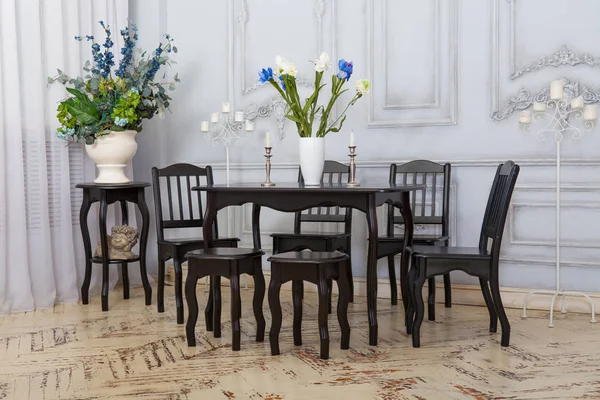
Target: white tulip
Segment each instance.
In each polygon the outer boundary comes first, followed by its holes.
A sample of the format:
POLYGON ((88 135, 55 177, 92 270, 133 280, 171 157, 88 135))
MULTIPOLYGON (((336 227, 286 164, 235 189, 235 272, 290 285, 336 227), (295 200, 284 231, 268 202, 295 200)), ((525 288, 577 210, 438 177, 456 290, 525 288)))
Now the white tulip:
POLYGON ((318 72, 323 72, 328 70, 331 65, 329 56, 326 52, 322 52, 318 59, 313 61, 315 65, 315 70, 318 72))
POLYGON ((276 68, 279 75, 289 75, 294 77, 297 75, 297 71, 296 66, 292 63, 286 60, 282 57, 278 55, 276 58, 276 68))
POLYGON ((361 79, 356 82, 356 87, 355 85, 357 92, 358 92, 363 95, 369 93, 370 88, 370 84, 369 80, 365 79, 361 79))

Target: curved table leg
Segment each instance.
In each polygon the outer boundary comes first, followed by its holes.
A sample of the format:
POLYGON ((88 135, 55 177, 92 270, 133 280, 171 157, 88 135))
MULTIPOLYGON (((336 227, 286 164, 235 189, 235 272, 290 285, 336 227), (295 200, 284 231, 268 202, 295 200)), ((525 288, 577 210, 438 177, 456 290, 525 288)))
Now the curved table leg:
POLYGON ((142 229, 140 237, 140 268, 141 278, 145 294, 145 305, 151 305, 152 289, 149 283, 146 266, 146 250, 149 231, 150 219, 149 211, 145 199, 144 188, 140 188, 138 191, 138 197, 137 201, 142 217, 142 229))
POLYGON ((109 276, 109 256, 107 232, 106 217, 107 219, 107 208, 108 208, 106 191, 102 190, 101 193, 100 199, 99 222, 101 247, 102 251, 102 284, 101 295, 102 311, 108 311, 109 276))
POLYGON ((261 206, 259 205, 253 204, 252 217, 252 223, 253 237, 254 249, 261 249, 260 225, 260 216, 261 206))
MULTIPOLYGON (((206 212, 202 228, 203 232, 204 249, 206 250, 213 247, 213 235, 214 231, 212 228, 216 219, 217 211, 214 197, 216 195, 210 192, 206 194, 206 212)), ((209 293, 206 307, 205 308, 205 316, 207 331, 213 331, 213 316, 214 298, 213 294, 214 284, 214 277, 210 275, 209 282, 209 293)))
MULTIPOLYGON (((122 279, 123 289, 123 299, 130 299, 130 289, 128 273, 128 264, 129 263, 125 262, 121 264, 122 279)), ((128 225, 128 216, 127 201, 120 201, 121 209, 122 225, 128 225)))
POLYGON ((367 210, 366 214, 368 227, 368 234, 367 271, 367 299, 369 326, 369 344, 374 346, 377 345, 378 332, 377 315, 377 247, 378 229, 375 198, 373 195, 368 195, 367 210))
MULTIPOLYGON (((412 242, 414 230, 413 214, 410 205, 410 192, 403 192, 401 197, 400 212, 403 218, 405 227, 403 248, 406 249, 410 246, 412 246, 412 242)), ((410 257, 409 252, 403 251, 401 257, 400 274, 401 292, 405 313, 408 307, 408 302, 411 301, 408 288, 408 273, 410 262, 410 257)))
POLYGON ((89 190, 84 188, 83 195, 83 199, 80 211, 80 226, 84 245, 85 261, 85 274, 81 289, 82 304, 89 304, 89 289, 91 278, 91 274, 92 264, 91 260, 92 256, 91 242, 87 220, 88 215, 92 202, 90 201, 89 190))

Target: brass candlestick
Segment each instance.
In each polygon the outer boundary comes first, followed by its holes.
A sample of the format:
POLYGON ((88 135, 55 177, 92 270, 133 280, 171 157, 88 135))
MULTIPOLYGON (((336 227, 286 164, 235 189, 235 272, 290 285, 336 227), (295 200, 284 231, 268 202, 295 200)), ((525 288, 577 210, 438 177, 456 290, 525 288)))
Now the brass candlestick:
POLYGON ((346 184, 346 187, 357 187, 361 185, 359 183, 355 181, 355 171, 356 169, 355 160, 354 160, 356 155, 355 153, 356 145, 347 146, 349 147, 350 155, 349 153, 350 161, 350 182, 346 184))
POLYGON ((271 166, 270 158, 272 157, 271 153, 272 147, 265 147, 266 155, 265 153, 266 161, 266 180, 260 185, 266 187, 270 187, 275 186, 275 183, 271 182, 270 178, 271 166))

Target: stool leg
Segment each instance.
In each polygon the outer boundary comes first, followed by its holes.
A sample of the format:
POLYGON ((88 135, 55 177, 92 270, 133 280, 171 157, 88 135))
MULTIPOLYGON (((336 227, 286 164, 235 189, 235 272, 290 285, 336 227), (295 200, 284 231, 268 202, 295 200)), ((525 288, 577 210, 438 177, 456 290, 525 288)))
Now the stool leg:
POLYGON ((298 346, 302 345, 301 324, 302 326, 302 281, 298 280, 294 280, 292 283, 293 314, 293 329, 294 345, 298 346))
MULTIPOLYGON (((268 292, 268 300, 271 311, 272 319, 272 323, 269 336, 271 351, 271 355, 280 355, 279 341, 278 341, 282 323, 282 311, 280 301, 280 292, 281 284, 276 278, 272 276, 268 292)), ((272 271, 273 269, 273 263, 272 265, 272 271)))
POLYGON ((182 281, 182 270, 181 261, 177 257, 173 257, 173 261, 175 273, 175 292, 176 302, 177 324, 184 324, 184 308, 183 304, 182 281))
POLYGON ((230 277, 231 295, 231 310, 232 332, 232 351, 239 351, 241 346, 240 320, 241 312, 240 283, 240 279, 239 275, 236 270, 231 272, 233 272, 230 277))
POLYGON ((165 276, 165 272, 166 262, 159 255, 158 264, 158 272, 157 295, 157 308, 159 313, 164 313, 164 296, 165 276))
POLYGON ((185 294, 189 312, 188 316, 188 320, 186 326, 186 334, 188 346, 196 346, 195 333, 195 326, 197 321, 198 315, 198 306, 196 292, 197 276, 193 275, 195 274, 188 273, 185 284, 185 294))
POLYGON ((435 290, 436 286, 435 282, 435 278, 432 277, 428 279, 428 319, 431 321, 435 321, 435 290))
POLYGON ((350 335, 350 325, 349 325, 347 312, 350 298, 351 290, 348 280, 347 268, 351 268, 349 261, 343 265, 342 264, 339 274, 338 286, 339 294, 337 312, 338 320, 341 332, 341 350, 349 349, 350 335))
POLYGON ((331 279, 327 279, 328 295, 328 314, 331 314, 332 312, 332 302, 331 297, 332 299, 332 294, 333 280, 331 279))
POLYGON ((214 309, 213 318, 213 335, 216 339, 221 337, 221 309, 222 305, 221 294, 221 276, 214 276, 213 299, 213 305, 214 309))
MULTIPOLYGON (((213 331, 213 320, 214 306, 213 302, 214 298, 213 293, 213 289, 215 285, 214 282, 214 277, 210 275, 209 280, 208 297, 207 304, 205 308, 205 322, 207 331, 213 331)), ((188 265, 188 269, 191 270, 191 269, 188 265)))
POLYGON ((318 320, 320 339, 320 359, 329 359, 329 346, 328 321, 328 311, 330 298, 329 293, 328 281, 322 273, 320 273, 318 283, 319 308, 318 320))
POLYGON ((121 266, 122 277, 123 293, 123 298, 125 299, 129 299, 130 297, 130 289, 128 273, 128 263, 122 263, 121 266))
POLYGON ((254 266, 254 271, 253 275, 254 283, 253 310, 257 325, 256 342, 264 342, 264 337, 266 324, 262 309, 265 292, 265 281, 262 269, 262 265, 261 258, 258 258, 254 266))

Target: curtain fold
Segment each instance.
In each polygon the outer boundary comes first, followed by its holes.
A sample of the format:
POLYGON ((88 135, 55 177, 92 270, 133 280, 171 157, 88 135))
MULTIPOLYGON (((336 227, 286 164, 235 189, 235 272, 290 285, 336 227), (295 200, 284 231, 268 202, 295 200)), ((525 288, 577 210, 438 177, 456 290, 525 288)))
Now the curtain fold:
MULTIPOLYGON (((82 197, 80 190, 75 188, 76 183, 93 180, 95 173, 93 163, 88 160, 83 147, 79 145, 66 146, 66 142, 57 139, 54 134, 58 124, 55 117, 57 104, 66 94, 64 87, 58 84, 46 87, 47 76, 55 75, 58 67, 71 76, 83 75, 82 64, 91 57, 89 42, 76 42, 73 36, 91 34, 99 38, 105 37, 98 21, 102 20, 111 26, 115 43, 115 57, 119 57, 120 41, 119 30, 128 23, 128 0, 0 0, 0 314, 50 307, 57 302, 73 302, 79 299, 85 264, 78 215, 82 197)), ((98 238, 97 207, 92 207, 89 218, 93 251, 98 238)), ((92 279, 91 294, 99 293, 101 283, 100 268, 95 264, 92 279)), ((131 285, 141 284, 138 267, 130 268, 131 285)), ((111 272, 111 286, 115 285, 119 277, 116 267, 111 272)), ((112 212, 107 229, 121 222, 112 212)), ((136 226, 135 211, 130 207, 130 225, 136 226)))

